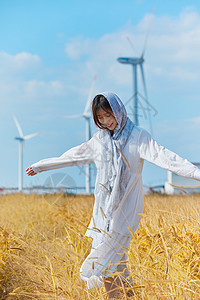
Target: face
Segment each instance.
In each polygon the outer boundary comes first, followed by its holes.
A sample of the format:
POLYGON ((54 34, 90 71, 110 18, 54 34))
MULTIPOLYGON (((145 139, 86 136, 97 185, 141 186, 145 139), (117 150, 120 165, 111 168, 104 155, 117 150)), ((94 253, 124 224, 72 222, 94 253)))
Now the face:
POLYGON ((103 109, 99 109, 97 112, 97 117, 99 122, 108 129, 112 131, 113 130, 114 130, 118 123, 117 122, 114 116, 112 111, 104 111, 103 109))

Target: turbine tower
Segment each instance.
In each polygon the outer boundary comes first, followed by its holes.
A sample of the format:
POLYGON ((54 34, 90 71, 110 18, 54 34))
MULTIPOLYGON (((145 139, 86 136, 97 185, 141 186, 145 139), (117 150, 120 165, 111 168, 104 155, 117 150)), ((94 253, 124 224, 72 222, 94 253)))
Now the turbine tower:
MULTIPOLYGON (((91 115, 90 109, 90 105, 96 79, 97 76, 95 74, 92 84, 91 89, 90 89, 88 97, 84 111, 83 116, 85 118, 86 124, 86 140, 87 142, 90 138, 91 140, 91 127, 90 120, 92 116, 91 115)), ((88 163, 88 165, 86 165, 86 194, 90 194, 91 192, 91 167, 88 163)))
MULTIPOLYGON (((92 97, 95 84, 97 76, 95 75, 93 79, 91 87, 89 93, 88 97, 83 114, 76 115, 66 116, 66 118, 77 118, 84 117, 86 124, 86 133, 85 131, 86 136, 86 140, 87 142, 90 138, 91 140, 91 127, 90 120, 92 116, 90 110, 90 105, 92 97)), ((88 163, 88 165, 86 165, 85 178, 85 190, 86 194, 90 194, 91 192, 91 167, 88 163)))
POLYGON ((40 132, 38 132, 24 136, 22 130, 16 117, 13 114, 13 117, 14 121, 19 133, 19 137, 15 137, 15 139, 19 141, 19 173, 18 178, 19 182, 18 186, 18 190, 21 191, 23 190, 23 149, 24 141, 32 138, 40 134, 40 132))
POLYGON ((143 55, 141 57, 137 58, 121 57, 117 59, 119 63, 128 64, 132 65, 133 69, 133 95, 134 101, 133 105, 134 109, 134 114, 133 121, 136 126, 140 125, 139 124, 138 111, 138 84, 137 67, 139 64, 141 72, 143 82, 143 86, 145 91, 145 97, 147 100, 146 87, 145 79, 144 75, 143 64, 144 60, 143 55))
MULTIPOLYGON (((148 105, 149 106, 151 106, 149 102, 148 101, 147 91, 144 73, 143 64, 145 60, 144 59, 144 55, 146 47, 147 40, 150 30, 154 13, 154 8, 153 10, 151 20, 145 40, 144 47, 142 53, 140 57, 118 57, 117 61, 123 64, 128 64, 132 66, 133 68, 133 121, 136 126, 140 125, 139 124, 138 105, 138 98, 139 94, 138 89, 138 75, 137 70, 138 72, 138 67, 140 67, 141 75, 145 97, 142 97, 148 105)), ((152 131, 151 121, 150 118, 149 109, 148 110, 150 127, 151 133, 152 131)))

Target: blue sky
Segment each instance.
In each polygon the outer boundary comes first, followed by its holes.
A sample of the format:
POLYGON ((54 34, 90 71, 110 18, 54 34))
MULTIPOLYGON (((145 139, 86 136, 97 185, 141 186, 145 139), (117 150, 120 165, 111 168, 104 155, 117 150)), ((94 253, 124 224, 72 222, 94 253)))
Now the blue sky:
MULTIPOLYGON (((191 161, 200 161, 200 15, 200 1, 153 1, 149 0, 125 1, 60 1, 44 1, 0 0, 0 121, 1 125, 0 136, 1 140, 0 155, 0 186, 18 186, 18 144, 14 137, 18 135, 12 116, 16 115, 25 135, 37 131, 42 131, 41 135, 26 142, 24 150, 24 169, 32 163, 44 158, 58 156, 70 148, 85 141, 85 124, 83 119, 65 119, 67 115, 82 113, 94 75, 97 74, 94 95, 102 91, 109 90, 116 92, 125 103, 133 95, 131 67, 117 63, 118 56, 141 56, 145 38, 151 18, 151 12, 155 5, 155 13, 146 48, 144 65, 149 101, 158 112, 156 116, 150 110, 153 127, 154 138, 161 144, 191 161), (127 35, 133 43, 134 49, 129 44, 127 35)), ((167 171, 146 163, 144 169, 143 176, 145 185, 163 184, 167 177, 167 171)), ((84 185, 84 176, 78 167, 60 170, 73 178, 77 186, 84 185)), ((24 176, 24 185, 27 186, 44 183, 48 176, 57 171, 40 174, 31 178, 24 176)), ((149 130, 149 123, 141 109, 140 126, 149 130)), ((139 91, 143 95, 143 89, 139 79, 139 91)), ((93 126, 93 133, 97 129, 93 126)))

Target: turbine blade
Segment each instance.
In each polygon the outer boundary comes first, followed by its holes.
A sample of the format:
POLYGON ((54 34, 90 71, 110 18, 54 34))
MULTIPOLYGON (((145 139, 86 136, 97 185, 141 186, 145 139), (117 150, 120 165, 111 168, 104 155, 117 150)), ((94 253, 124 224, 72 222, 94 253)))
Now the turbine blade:
POLYGON ((136 50, 134 45, 131 40, 129 36, 127 36, 127 39, 131 47, 136 54, 136 50))
POLYGON ((146 48, 147 42, 150 32, 152 25, 153 19, 155 12, 155 7, 154 5, 151 16, 150 21, 147 32, 144 43, 144 45, 141 57, 142 57, 143 59, 144 55, 146 48))
POLYGON ((30 134, 23 137, 25 141, 26 140, 30 139, 40 134, 42 133, 40 132, 35 132, 37 133, 30 134))
MULTIPOLYGON (((143 85, 144 89, 145 96, 147 104, 149 105, 147 91, 145 79, 143 67, 143 64, 140 64, 140 68, 141 72, 143 85)), ((148 115, 150 130, 152 137, 153 135, 153 130, 151 118, 150 112, 148 109, 148 115)))
POLYGON ((79 118, 83 116, 80 114, 78 115, 72 115, 64 116, 64 118, 69 119, 79 118))
POLYGON ((20 125, 15 115, 13 113, 12 117, 13 116, 14 121, 19 133, 20 137, 23 137, 23 133, 20 125))
POLYGON ((143 65, 141 64, 140 63, 140 67, 142 79, 144 91, 146 100, 148 101, 148 98, 146 85, 144 73, 143 65))
POLYGON ((90 140, 92 136, 91 135, 91 128, 90 119, 89 122, 89 138, 90 140))
POLYGON ((88 113, 84 113, 83 116, 83 117, 87 118, 91 118, 92 117, 92 113, 90 112, 86 112, 88 113))
POLYGON ((93 92, 97 76, 96 74, 93 79, 91 87, 89 93, 88 97, 84 111, 83 115, 88 113, 89 108, 91 100, 91 99, 93 92))

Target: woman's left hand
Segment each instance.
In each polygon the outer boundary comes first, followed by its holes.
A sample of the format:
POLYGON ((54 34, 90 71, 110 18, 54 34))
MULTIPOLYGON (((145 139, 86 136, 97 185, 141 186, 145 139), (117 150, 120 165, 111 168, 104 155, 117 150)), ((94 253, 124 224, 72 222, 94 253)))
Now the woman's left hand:
POLYGON ((29 176, 33 176, 37 174, 37 173, 33 171, 32 167, 31 166, 27 168, 26 171, 27 175, 29 176))

